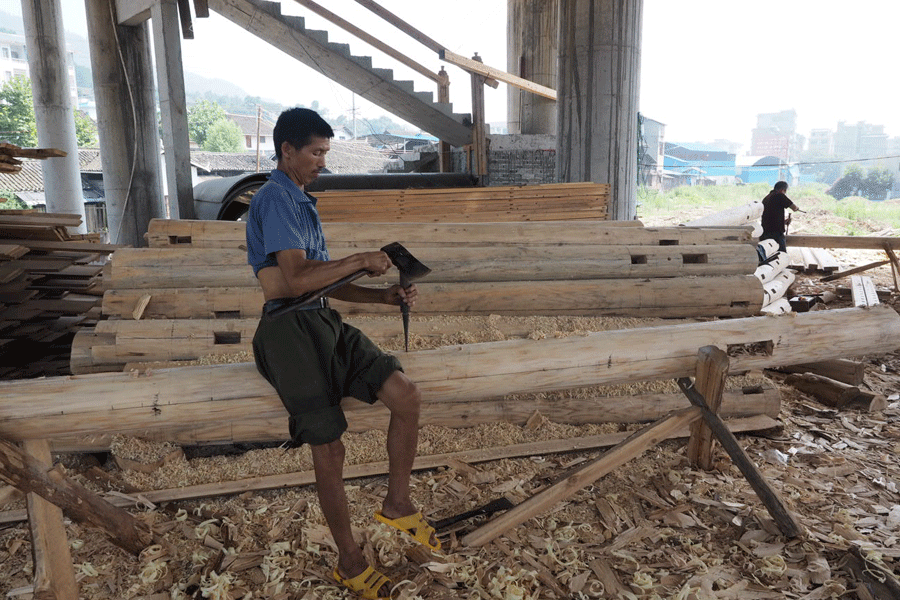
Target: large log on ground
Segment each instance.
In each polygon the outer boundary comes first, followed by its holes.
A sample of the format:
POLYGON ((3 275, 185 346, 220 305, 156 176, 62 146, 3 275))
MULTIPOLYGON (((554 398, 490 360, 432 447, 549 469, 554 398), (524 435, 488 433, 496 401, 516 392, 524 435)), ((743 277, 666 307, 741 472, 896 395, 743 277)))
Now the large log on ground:
MULTIPOLYGON (((468 314, 535 315, 621 315, 670 318, 705 316, 747 316, 755 314, 762 307, 763 287, 753 275, 726 276, 614 280, 545 281, 446 283, 417 282, 419 298, 412 314, 425 315, 468 314)), ((144 319, 223 318, 253 318, 261 315, 262 295, 258 288, 182 288, 120 289, 106 291, 103 301, 103 314, 130 319, 135 307, 144 295, 151 296, 143 312, 144 319)), ((360 304, 332 301, 332 305, 343 314, 395 314, 396 307, 374 304, 360 304)))
POLYGON ((755 222, 759 219, 763 211, 763 206, 761 201, 753 201, 744 205, 733 207, 684 223, 685 227, 707 227, 740 226, 755 222))
MULTIPOLYGON (((427 281, 434 283, 500 281, 523 281, 732 275, 753 273, 759 260, 751 244, 708 245, 684 247, 676 246, 595 246, 581 245, 559 246, 519 246, 457 247, 450 245, 438 247, 407 246, 411 253, 432 269, 427 281)), ((257 284, 244 252, 239 250, 166 248, 162 249, 123 249, 115 253, 105 279, 105 288, 158 287, 251 287, 257 284)), ((382 276, 367 279, 366 284, 373 285, 396 282, 398 274, 392 269, 382 276)), ((375 251, 378 247, 349 249, 345 248, 330 252, 334 260, 359 251, 375 251)))
MULTIPOLYGON (((698 348, 714 344, 729 353, 733 372, 895 350, 900 344, 900 315, 890 307, 878 306, 865 309, 845 309, 612 331, 554 339, 509 341, 455 346, 406 354, 402 358, 406 372, 419 385, 425 402, 474 401, 507 395, 689 376, 694 372, 698 348)), ((215 427, 219 441, 237 441, 253 429, 249 423, 284 418, 282 403, 250 363, 164 369, 140 374, 98 374, 0 383, 0 436, 13 440, 66 437, 116 432, 143 435, 163 427, 187 435, 204 427, 215 427)))
MULTIPOLYGON (((398 241, 408 246, 446 245, 451 242, 456 246, 511 245, 649 245, 653 246, 690 245, 712 245, 734 243, 752 243, 750 228, 695 228, 673 227, 646 228, 634 221, 567 221, 562 222, 470 223, 323 223, 323 229, 329 248, 350 247, 380 247, 391 241, 398 241)), ((154 219, 146 236, 150 247, 180 247, 246 249, 245 222, 154 219)))

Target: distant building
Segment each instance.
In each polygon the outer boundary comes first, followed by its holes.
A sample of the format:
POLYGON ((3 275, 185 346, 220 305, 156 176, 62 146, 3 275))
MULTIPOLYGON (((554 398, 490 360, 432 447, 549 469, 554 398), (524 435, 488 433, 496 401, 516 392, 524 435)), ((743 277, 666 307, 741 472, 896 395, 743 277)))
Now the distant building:
POLYGON ((834 133, 829 129, 813 129, 810 133, 808 145, 808 151, 810 155, 816 156, 831 157, 834 153, 834 133))
MULTIPOLYGON (((0 32, 0 84, 10 80, 16 76, 23 76, 30 79, 30 75, 25 36, 11 33, 0 32)), ((72 107, 79 107, 73 53, 67 49, 66 55, 67 71, 67 78, 71 99, 72 107)))
POLYGON ((779 181, 785 181, 792 186, 800 183, 800 173, 798 165, 789 165, 778 156, 739 156, 736 161, 736 174, 741 183, 758 183, 763 182, 772 185, 779 181))
MULTIPOLYGON (((736 174, 735 169, 735 154, 703 144, 686 144, 666 142, 664 146, 664 155, 663 162, 665 179, 674 179, 676 185, 685 183, 685 175, 689 185, 713 185, 734 183, 736 174)), ((674 185, 666 184, 667 189, 674 185)))
POLYGON ((803 146, 804 138, 796 133, 796 111, 792 109, 775 113, 763 113, 757 115, 757 127, 753 129, 751 143, 751 155, 767 155, 776 156, 787 162, 792 162, 798 159, 803 146))
POLYGON ((641 115, 639 119, 643 144, 641 151, 641 159, 639 167, 640 184, 655 189, 661 189, 663 185, 663 161, 665 146, 665 124, 641 115))
POLYGON ((834 136, 834 155, 843 158, 868 158, 885 156, 888 145, 888 138, 884 131, 884 126, 871 124, 861 121, 850 125, 841 120, 837 125, 837 129, 834 136))
POLYGON ((227 118, 237 124, 243 134, 245 147, 247 152, 256 152, 257 146, 257 135, 259 139, 259 149, 262 154, 275 152, 273 137, 274 124, 263 118, 258 118, 257 116, 241 115, 226 113, 227 118))

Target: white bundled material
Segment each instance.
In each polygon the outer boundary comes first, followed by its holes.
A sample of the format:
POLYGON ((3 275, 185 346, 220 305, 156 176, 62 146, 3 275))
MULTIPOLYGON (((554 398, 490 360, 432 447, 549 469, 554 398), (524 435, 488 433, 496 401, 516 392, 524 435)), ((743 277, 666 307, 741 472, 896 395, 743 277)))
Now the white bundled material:
POLYGON ((783 314, 793 312, 789 301, 785 298, 781 298, 761 309, 762 314, 773 315, 783 314))
POLYGON ((796 276, 793 271, 785 269, 768 282, 763 283, 764 295, 763 308, 783 297, 786 293, 790 286, 794 283, 796 276))

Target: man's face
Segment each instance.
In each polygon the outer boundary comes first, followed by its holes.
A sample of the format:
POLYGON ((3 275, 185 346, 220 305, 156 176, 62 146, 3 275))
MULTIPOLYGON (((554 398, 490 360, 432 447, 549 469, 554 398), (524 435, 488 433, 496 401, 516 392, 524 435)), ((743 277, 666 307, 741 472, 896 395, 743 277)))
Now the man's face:
POLYGON ((325 167, 325 156, 330 149, 330 139, 322 137, 312 136, 308 144, 299 149, 286 142, 282 143, 282 154, 281 167, 298 186, 302 187, 313 182, 325 167))

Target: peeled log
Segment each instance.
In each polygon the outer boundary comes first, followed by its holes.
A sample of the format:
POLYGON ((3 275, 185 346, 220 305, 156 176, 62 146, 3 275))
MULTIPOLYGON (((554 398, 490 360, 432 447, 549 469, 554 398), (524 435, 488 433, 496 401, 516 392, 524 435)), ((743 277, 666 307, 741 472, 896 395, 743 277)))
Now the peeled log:
MULTIPOLYGON (((432 283, 427 280, 417 282, 419 296, 413 315, 469 314, 474 315, 496 314, 509 315, 623 315, 672 318, 707 316, 747 316, 756 314, 763 302, 763 288, 755 277, 748 275, 614 280, 490 282, 470 283, 432 283)), ((113 289, 104 293, 103 314, 129 319, 135 304, 145 294, 152 296, 143 313, 143 319, 254 318, 260 315, 263 302, 260 288, 167 288, 113 289)), ((396 307, 374 304, 360 304, 332 301, 332 305, 344 315, 365 314, 396 314, 396 307)))
MULTIPOLYGON (((449 246, 429 247, 406 246, 413 255, 432 269, 427 280, 432 283, 456 282, 522 281, 734 275, 753 273, 759 259, 751 244, 724 244, 726 245, 668 246, 655 247, 632 245, 602 246, 580 245, 553 246, 547 245, 464 247, 449 246)), ((222 287, 226 286, 253 287, 258 283, 247 261, 246 253, 238 250, 165 248, 158 249, 131 248, 118 251, 113 255, 105 282, 107 288, 147 288, 222 287)), ((396 283, 398 272, 392 269, 382 276, 366 279, 366 285, 396 283)), ((378 246, 332 250, 331 258, 339 259, 356 252, 377 250, 378 246)))
MULTIPOLYGON (((891 307, 879 306, 865 309, 845 309, 621 330, 542 340, 521 340, 454 346, 402 355, 405 371, 419 385, 425 403, 484 400, 514 393, 526 393, 689 376, 694 372, 699 347, 713 344, 729 352, 733 372, 894 350, 900 345, 900 316, 891 307)), ((240 427, 252 421, 284 420, 283 404, 250 363, 164 369, 141 374, 102 374, 3 382, 0 388, 0 436, 12 440, 66 437, 116 432, 135 435, 163 427, 189 431, 209 426, 219 427, 217 441, 238 441, 240 427)))
MULTIPOLYGON (((323 232, 330 248, 349 247, 380 247, 391 241, 399 241, 406 246, 446 245, 451 242, 457 246, 511 245, 618 245, 622 244, 659 246, 676 245, 711 245, 729 243, 751 243, 750 228, 729 228, 635 227, 632 222, 596 221, 532 222, 479 223, 323 223, 323 232)), ((155 219, 150 222, 147 238, 149 246, 155 248, 174 247, 246 249, 245 222, 186 220, 165 220, 155 219)))
POLYGON ((744 205, 734 207, 685 223, 684 226, 689 227, 711 227, 734 226, 741 226, 755 222, 761 217, 763 210, 763 206, 761 201, 754 201, 744 205))

